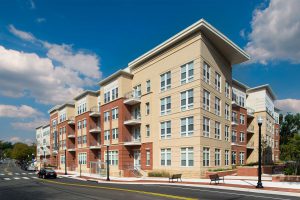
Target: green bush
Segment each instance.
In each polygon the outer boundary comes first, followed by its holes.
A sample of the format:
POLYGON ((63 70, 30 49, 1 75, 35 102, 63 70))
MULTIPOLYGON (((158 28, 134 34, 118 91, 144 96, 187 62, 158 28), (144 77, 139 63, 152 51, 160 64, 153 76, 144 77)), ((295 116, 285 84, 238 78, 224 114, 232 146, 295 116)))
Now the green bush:
POLYGON ((207 171, 212 172, 225 171, 232 170, 229 168, 218 168, 216 169, 210 169, 207 171))
POLYGON ((166 171, 162 170, 160 171, 156 171, 148 172, 148 177, 170 177, 170 173, 166 171))

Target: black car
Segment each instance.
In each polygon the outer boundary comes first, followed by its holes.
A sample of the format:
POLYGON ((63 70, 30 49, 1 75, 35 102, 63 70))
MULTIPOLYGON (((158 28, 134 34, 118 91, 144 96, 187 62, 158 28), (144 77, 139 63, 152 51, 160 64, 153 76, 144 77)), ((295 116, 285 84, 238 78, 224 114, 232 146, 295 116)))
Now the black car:
POLYGON ((37 173, 39 174, 37 174, 39 178, 44 178, 42 179, 51 178, 57 178, 57 175, 55 171, 50 169, 42 169, 37 173))

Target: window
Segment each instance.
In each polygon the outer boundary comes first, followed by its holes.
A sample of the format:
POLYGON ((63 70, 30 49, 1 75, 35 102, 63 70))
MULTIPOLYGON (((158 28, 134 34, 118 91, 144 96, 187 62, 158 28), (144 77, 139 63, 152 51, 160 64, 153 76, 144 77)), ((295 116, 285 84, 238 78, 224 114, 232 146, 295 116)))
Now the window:
POLYGON ((221 134, 220 134, 221 132, 220 128, 221 130, 221 126, 220 122, 215 122, 215 139, 221 139, 221 136, 220 138, 221 134))
POLYGON ((181 148, 181 166, 193 166, 194 164, 194 158, 193 147, 184 147, 186 148, 181 148))
POLYGON ((216 72, 215 75, 215 89, 220 92, 221 92, 221 75, 220 74, 216 72))
POLYGON ((104 122, 106 122, 110 120, 110 112, 108 111, 106 112, 104 112, 104 122))
POLYGON ((181 67, 181 84, 187 83, 192 81, 194 77, 194 63, 192 62, 189 63, 182 66, 181 67))
MULTIPOLYGON (((81 129, 81 121, 80 121, 78 122, 77 123, 77 129, 81 129)), ((60 130, 60 135, 61 133, 61 128, 60 130)))
POLYGON ((215 166, 220 166, 220 149, 215 149, 215 166))
POLYGON ((112 91, 112 100, 119 98, 118 97, 118 88, 113 88, 115 89, 112 89, 111 93, 112 91))
POLYGON ((203 80, 207 83, 209 84, 210 82, 210 66, 206 63, 204 63, 203 68, 203 80))
POLYGON ((118 119, 118 114, 119 116, 118 109, 119 108, 116 108, 112 109, 112 119, 118 119))
POLYGON ((166 122, 161 122, 161 139, 171 138, 171 121, 164 121, 166 122))
POLYGON ((228 104, 225 104, 225 119, 230 120, 230 115, 229 112, 230 114, 230 109, 228 104))
POLYGON ((238 123, 237 113, 236 112, 232 112, 232 122, 237 123, 238 123))
POLYGON ((229 141, 229 126, 225 125, 225 140, 228 141, 229 141))
POLYGON ((229 97, 230 93, 230 86, 228 82, 226 80, 225 85, 225 96, 228 98, 230 98, 230 95, 229 97))
POLYGON ((77 140, 78 144, 82 144, 82 137, 80 136, 76 138, 78 139, 77 140))
POLYGON ((221 101, 218 97, 215 97, 215 114, 219 116, 221 115, 220 109, 221 105, 220 107, 221 101))
POLYGON ((86 144, 87 142, 87 138, 85 134, 83 137, 82 135, 82 144, 86 144))
MULTIPOLYGON (((109 165, 117 166, 118 164, 118 151, 109 151, 109 165)), ((106 163, 107 155, 107 151, 105 151, 105 156, 104 158, 106 163)))
POLYGON ((146 83, 146 91, 147 93, 151 92, 151 84, 150 80, 147 80, 146 83))
POLYGON ((204 147, 203 150, 203 166, 204 166, 208 167, 210 164, 210 148, 206 147, 204 147))
POLYGON ((104 94, 104 103, 108 103, 110 100, 110 91, 109 91, 105 93, 104 94))
POLYGON ((85 118, 83 121, 83 123, 82 128, 86 128, 86 122, 87 122, 85 118))
POLYGON ((203 134, 205 137, 209 137, 210 133, 210 119, 206 117, 203 117, 203 134))
POLYGON ((232 151, 232 165, 236 165, 236 152, 234 151, 232 151))
POLYGON ((244 160, 245 154, 244 152, 240 152, 239 155, 240 160, 239 158, 240 162, 240 165, 243 165, 244 164, 244 160))
POLYGON ((190 90, 182 92, 181 93, 181 109, 182 111, 193 108, 193 102, 194 104, 193 95, 193 89, 190 89, 190 90))
POLYGON ((171 148, 166 148, 168 149, 161 149, 161 166, 171 166, 171 148))
POLYGON ((240 132, 240 142, 244 142, 245 140, 245 136, 244 132, 240 132))
POLYGON ((161 77, 161 91, 165 91, 171 88, 171 72, 169 72, 171 71, 167 72, 163 74, 159 77, 161 77))
POLYGON ((237 134, 236 130, 232 130, 232 143, 236 143, 237 139, 237 134))
POLYGON ((150 137, 150 125, 148 125, 150 124, 146 125, 146 137, 150 137))
POLYGON ((161 115, 165 115, 171 113, 171 98, 170 96, 168 97, 164 97, 166 98, 161 99, 161 115))
POLYGON ((118 128, 114 128, 113 130, 112 128, 112 139, 118 139, 118 128))
POLYGON ((141 97, 141 85, 138 85, 133 88, 134 92, 134 96, 135 98, 140 97, 141 97))
POLYGON ((146 105, 146 115, 149 115, 150 113, 150 103, 148 102, 144 105, 146 105))
POLYGON ((110 132, 111 131, 108 130, 104 131, 104 139, 105 141, 109 141, 110 139, 110 132))
POLYGON ((146 150, 146 166, 150 166, 150 150, 146 150))
POLYGON ((79 164, 87 164, 87 154, 85 153, 79 153, 78 158, 79 164))
POLYGON ((203 95, 203 108, 208 111, 210 110, 210 93, 206 90, 204 90, 203 95))
POLYGON ((64 165, 65 163, 65 155, 60 155, 60 164, 64 165))
POLYGON ((245 105, 245 101, 244 97, 240 96, 239 99, 239 105, 242 107, 246 106, 245 105))
POLYGON ((229 164, 229 150, 225 150, 225 166, 228 166, 229 164))
POLYGON ((181 118, 181 136, 189 136, 193 135, 194 127, 194 122, 193 117, 189 117, 185 118, 181 118))
POLYGON ((240 115, 240 124, 245 124, 245 115, 241 114, 240 115))

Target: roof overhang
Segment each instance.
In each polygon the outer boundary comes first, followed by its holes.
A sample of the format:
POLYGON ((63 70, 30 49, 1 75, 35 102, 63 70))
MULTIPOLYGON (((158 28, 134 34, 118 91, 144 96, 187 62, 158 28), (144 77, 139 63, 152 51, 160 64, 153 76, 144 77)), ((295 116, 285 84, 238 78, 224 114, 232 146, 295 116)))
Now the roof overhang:
POLYGON ((249 87, 246 85, 235 79, 232 79, 232 83, 233 85, 237 85, 237 86, 242 88, 246 90, 250 88, 251 87, 249 87))
POLYGON ((185 29, 149 51, 139 57, 131 62, 127 65, 132 69, 140 64, 162 52, 183 39, 188 37, 196 33, 196 32, 200 32, 204 34, 206 38, 210 40, 210 41, 225 57, 229 61, 231 65, 242 63, 249 60, 250 56, 242 49, 239 47, 219 31, 210 24, 203 19, 201 19, 195 23, 185 29))
POLYGON ((48 110, 48 114, 52 114, 50 113, 57 111, 58 109, 61 105, 56 105, 48 110))
POLYGON ((75 107, 75 104, 72 102, 67 102, 69 103, 65 103, 58 107, 58 110, 61 110, 66 107, 75 107))
POLYGON ((99 91, 95 91, 87 90, 83 92, 74 98, 74 100, 78 100, 88 95, 97 96, 101 93, 99 91))
POLYGON ((247 93, 249 93, 265 89, 270 95, 273 100, 276 100, 277 98, 275 94, 269 84, 264 84, 266 85, 263 85, 251 88, 247 90, 247 93))
POLYGON ((119 70, 113 74, 104 79, 98 83, 101 87, 102 86, 108 83, 109 82, 110 82, 118 77, 123 75, 124 76, 131 78, 133 77, 133 74, 132 74, 126 71, 127 67, 125 70, 119 70))

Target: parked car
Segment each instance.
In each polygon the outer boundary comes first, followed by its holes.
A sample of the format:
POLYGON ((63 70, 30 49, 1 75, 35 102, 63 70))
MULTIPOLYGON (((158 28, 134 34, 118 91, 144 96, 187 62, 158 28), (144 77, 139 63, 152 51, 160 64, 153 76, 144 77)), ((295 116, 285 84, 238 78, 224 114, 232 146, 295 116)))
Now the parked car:
POLYGON ((57 175, 55 171, 50 169, 41 169, 37 174, 39 178, 44 178, 42 179, 51 178, 57 178, 57 175))

